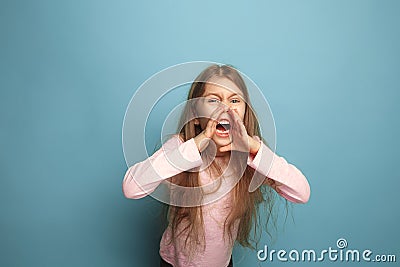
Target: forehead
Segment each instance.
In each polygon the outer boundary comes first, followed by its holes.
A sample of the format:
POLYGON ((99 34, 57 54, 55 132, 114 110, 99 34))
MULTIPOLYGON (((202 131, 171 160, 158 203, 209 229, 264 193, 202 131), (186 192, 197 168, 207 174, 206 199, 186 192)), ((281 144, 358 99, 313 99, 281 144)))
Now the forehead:
POLYGON ((237 85, 227 78, 223 77, 214 77, 207 81, 207 82, 204 88, 204 94, 202 95, 212 94, 212 93, 220 95, 220 94, 225 95, 237 94, 241 96, 243 96, 243 94, 239 87, 237 85))

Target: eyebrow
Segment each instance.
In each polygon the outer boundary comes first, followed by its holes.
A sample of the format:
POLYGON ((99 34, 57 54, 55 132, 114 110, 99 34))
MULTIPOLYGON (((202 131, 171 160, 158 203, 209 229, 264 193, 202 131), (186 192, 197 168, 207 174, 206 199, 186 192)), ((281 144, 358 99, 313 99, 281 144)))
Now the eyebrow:
MULTIPOLYGON (((217 96, 219 97, 220 95, 216 93, 210 92, 212 93, 209 93, 205 95, 204 96, 204 97, 212 95, 217 96)), ((232 93, 228 98, 231 98, 233 96, 237 96, 242 97, 240 95, 236 93, 232 93)))

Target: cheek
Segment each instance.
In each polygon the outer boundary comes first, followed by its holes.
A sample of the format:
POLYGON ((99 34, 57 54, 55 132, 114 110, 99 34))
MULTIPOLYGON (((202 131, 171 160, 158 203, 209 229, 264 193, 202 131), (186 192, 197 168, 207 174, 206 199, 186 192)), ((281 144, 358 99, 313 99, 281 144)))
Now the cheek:
POLYGON ((196 107, 196 111, 197 117, 202 118, 200 117, 209 118, 210 116, 216 108, 216 106, 208 105, 199 105, 196 107))

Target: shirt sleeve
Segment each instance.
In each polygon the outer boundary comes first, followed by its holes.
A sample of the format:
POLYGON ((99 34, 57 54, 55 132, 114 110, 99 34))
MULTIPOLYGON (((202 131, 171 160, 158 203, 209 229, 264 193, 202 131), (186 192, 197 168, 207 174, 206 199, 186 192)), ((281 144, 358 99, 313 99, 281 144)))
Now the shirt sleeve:
POLYGON ((248 165, 254 169, 263 177, 261 184, 268 184, 268 179, 271 179, 277 182, 276 191, 282 196, 288 200, 295 203, 305 203, 309 200, 310 194, 310 187, 306 178, 300 170, 293 165, 287 162, 285 158, 277 155, 257 137, 261 144, 260 148, 256 155, 250 155, 248 161, 248 165))
POLYGON ((177 136, 170 139, 158 150, 150 157, 143 161, 135 164, 128 169, 123 180, 122 187, 125 197, 134 199, 138 199, 144 197, 154 191, 161 182, 166 179, 174 176, 182 172, 198 167, 202 164, 201 156, 195 143, 193 138, 185 142, 184 142, 177 136))

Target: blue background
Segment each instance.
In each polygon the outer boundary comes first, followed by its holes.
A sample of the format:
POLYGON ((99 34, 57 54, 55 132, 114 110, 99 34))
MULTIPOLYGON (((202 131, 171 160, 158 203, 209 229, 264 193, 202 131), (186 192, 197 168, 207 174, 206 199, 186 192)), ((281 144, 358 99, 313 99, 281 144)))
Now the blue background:
MULTIPOLYGON (((158 202, 148 197, 138 200, 125 199, 121 190, 121 183, 127 167, 122 153, 121 136, 124 112, 135 90, 150 76, 168 66, 192 60, 207 60, 232 64, 252 78, 264 92, 274 114, 277 131, 277 153, 296 165, 309 179, 312 191, 309 204, 293 206, 294 224, 289 220, 273 244, 269 244, 271 249, 325 249, 336 246, 336 240, 341 237, 346 238, 350 248, 400 256, 398 192, 400 185, 399 152, 400 33, 400 1, 261 1, 236 3, 232 1, 11 1, 0 2, 0 123, 0 266, 157 266, 159 245, 158 202)), ((234 252, 235 266, 258 266, 257 253, 236 248, 234 252)), ((327 261, 315 265, 345 265, 340 262, 334 263, 327 261)), ((271 266, 271 262, 263 262, 259 266, 271 266)), ((311 263, 292 263, 297 267, 311 263)), ((285 264, 274 261, 273 266, 285 264)))

